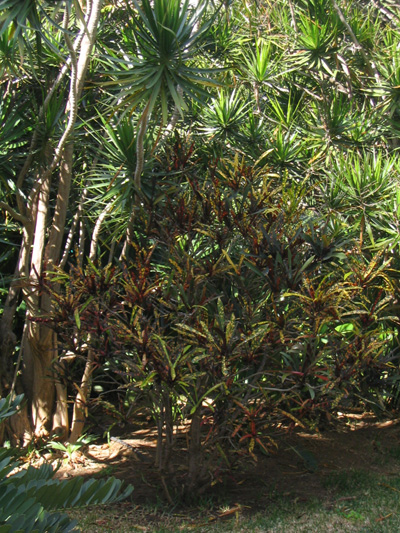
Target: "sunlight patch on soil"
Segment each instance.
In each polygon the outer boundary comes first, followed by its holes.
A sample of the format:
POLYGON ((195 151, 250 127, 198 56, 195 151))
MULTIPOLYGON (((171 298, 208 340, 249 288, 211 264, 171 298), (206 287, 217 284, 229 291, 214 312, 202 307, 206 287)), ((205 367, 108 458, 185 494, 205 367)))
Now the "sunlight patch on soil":
MULTIPOLYGON (((182 507, 178 500, 174 509, 166 503, 159 476, 152 466, 155 450, 155 437, 154 428, 134 430, 121 437, 125 444, 113 441, 99 445, 91 444, 78 453, 72 464, 63 463, 57 473, 58 477, 82 476, 87 477, 103 477, 112 475, 134 485, 131 501, 114 507, 78 515, 82 530, 88 533, 107 531, 199 531, 220 531, 319 532, 323 531, 346 532, 366 530, 371 531, 400 531, 400 502, 396 490, 400 491, 400 425, 398 419, 382 421, 370 416, 361 416, 357 413, 346 413, 338 419, 336 427, 316 433, 308 433, 303 430, 281 433, 277 438, 279 449, 269 456, 260 453, 252 457, 244 457, 229 477, 214 486, 191 508, 182 507), (379 492, 384 503, 375 505, 374 495, 379 492), (139 457, 133 448, 138 449, 143 456, 139 457)), ((176 468, 184 468, 186 439, 180 437, 177 441, 177 457, 176 468)))

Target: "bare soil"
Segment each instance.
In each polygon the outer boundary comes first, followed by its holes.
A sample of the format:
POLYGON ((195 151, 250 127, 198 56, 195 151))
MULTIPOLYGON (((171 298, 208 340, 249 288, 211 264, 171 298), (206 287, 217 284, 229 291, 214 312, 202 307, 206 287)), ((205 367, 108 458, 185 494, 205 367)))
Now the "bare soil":
MULTIPOLYGON (((264 508, 278 496, 289 496, 296 500, 305 501, 315 499, 330 500, 330 489, 326 481, 330 475, 351 470, 379 473, 384 476, 400 475, 400 418, 382 421, 367 413, 349 413, 339 416, 334 427, 314 434, 299 428, 289 432, 282 431, 277 438, 278 450, 269 456, 255 452, 255 456, 244 457, 233 471, 219 482, 215 482, 208 492, 198 501, 197 512, 210 518, 216 510, 240 508, 241 512, 252 513, 264 508)), ((57 477, 68 478, 73 476, 96 477, 114 476, 134 485, 132 500, 136 515, 143 514, 143 523, 146 527, 148 510, 157 509, 160 514, 168 507, 159 477, 152 466, 156 444, 154 430, 149 427, 133 430, 119 437, 127 444, 140 451, 141 457, 131 448, 114 441, 98 445, 91 445, 81 452, 76 452, 70 461, 66 461, 57 472, 57 477)), ((185 441, 181 440, 181 458, 183 462, 185 441)), ((192 515, 196 510, 181 510, 192 515)), ((183 464, 177 464, 177 468, 185 469, 183 464)), ((178 501, 175 511, 181 509, 178 501)), ((176 455, 179 461, 179 448, 176 455)))

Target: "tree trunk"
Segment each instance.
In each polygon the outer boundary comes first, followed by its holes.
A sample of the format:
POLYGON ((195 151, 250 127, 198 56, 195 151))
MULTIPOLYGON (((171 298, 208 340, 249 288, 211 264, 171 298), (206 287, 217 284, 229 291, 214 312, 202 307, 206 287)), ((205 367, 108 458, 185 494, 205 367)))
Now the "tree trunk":
POLYGON ((188 450, 188 476, 186 488, 186 495, 190 497, 190 495, 195 494, 200 485, 204 482, 203 462, 203 458, 201 440, 201 423, 202 419, 201 414, 201 405, 193 415, 190 426, 189 438, 190 438, 188 450))
POLYGON ((24 388, 31 406, 32 422, 35 435, 40 436, 48 435, 52 427, 52 418, 54 409, 55 391, 54 377, 52 371, 52 363, 57 354, 57 348, 56 337, 53 331, 41 325, 28 322, 25 327, 22 350, 24 362, 23 371, 23 378, 24 388))
POLYGON ((25 227, 23 230, 23 239, 20 250, 18 260, 14 273, 13 281, 11 283, 5 303, 0 323, 0 390, 1 396, 7 395, 10 391, 14 371, 12 361, 13 355, 17 341, 16 336, 13 331, 13 323, 22 287, 21 279, 27 275, 29 262, 29 251, 31 247, 32 237, 32 231, 28 231, 25 227))
MULTIPOLYGON (((21 290, 21 278, 25 278, 23 294, 28 308, 21 347, 22 365, 22 383, 30 408, 31 421, 26 417, 18 429, 18 437, 22 440, 24 431, 33 429, 36 435, 43 435, 54 429, 65 436, 68 431, 68 418, 65 389, 60 379, 57 383, 52 369, 53 362, 58 360, 57 335, 43 324, 31 320, 51 312, 50 298, 46 295, 41 295, 35 286, 40 281, 46 269, 51 270, 60 260, 62 243, 64 238, 66 217, 72 178, 73 143, 69 141, 76 122, 79 98, 82 92, 101 13, 102 0, 93 0, 84 4, 85 19, 73 45, 69 32, 69 9, 65 11, 63 24, 65 42, 70 54, 56 81, 70 68, 70 86, 65 112, 66 122, 65 129, 51 155, 49 165, 42 170, 31 190, 26 205, 19 205, 20 213, 16 213, 15 218, 23 224, 23 238, 14 279, 11 284, 0 326, 0 369, 1 385, 5 390, 13 380, 13 357, 16 341, 12 326, 21 290), (60 165, 59 181, 55 197, 55 206, 53 218, 49 228, 49 208, 52 175, 60 165)), ((34 132, 30 153, 20 175, 22 181, 29 172, 33 159, 36 132, 34 132)), ((43 113, 48 102, 47 97, 43 107, 43 113)), ((11 208, 3 206, 10 212, 11 208)))
POLYGON ((89 348, 84 373, 74 404, 71 432, 69 442, 75 443, 82 434, 86 420, 86 410, 87 406, 86 404, 90 393, 91 383, 91 376, 93 371, 94 355, 93 349, 89 348))

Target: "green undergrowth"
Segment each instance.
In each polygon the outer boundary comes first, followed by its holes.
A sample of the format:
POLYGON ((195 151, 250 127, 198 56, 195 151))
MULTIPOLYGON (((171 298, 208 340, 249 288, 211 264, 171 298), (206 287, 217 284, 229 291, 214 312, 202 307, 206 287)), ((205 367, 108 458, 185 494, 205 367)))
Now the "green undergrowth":
POLYGON ((203 506, 182 511, 170 510, 161 506, 136 506, 134 502, 121 504, 117 507, 96 507, 87 512, 74 511, 74 515, 83 531, 89 533, 115 530, 120 532, 139 531, 162 533, 182 531, 213 532, 280 532, 284 533, 305 532, 357 532, 372 533, 400 531, 400 475, 386 476, 358 470, 331 472, 322 481, 325 492, 322 498, 308 498, 306 487, 302 499, 289 493, 281 494, 274 492, 265 498, 265 507, 262 511, 262 502, 258 502, 258 509, 255 513, 250 507, 237 504, 205 510, 203 506))

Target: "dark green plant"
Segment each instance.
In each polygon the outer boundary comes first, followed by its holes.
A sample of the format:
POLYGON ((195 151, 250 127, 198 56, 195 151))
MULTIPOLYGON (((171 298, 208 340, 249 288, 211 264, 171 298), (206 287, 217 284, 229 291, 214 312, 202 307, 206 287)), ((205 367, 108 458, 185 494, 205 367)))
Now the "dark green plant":
MULTIPOLYGON (((75 355, 75 366, 89 363, 94 379, 120 386, 120 395, 151 412, 159 432, 155 465, 168 489, 183 492, 186 498, 209 487, 219 460, 228 468, 242 453, 267 452, 274 444, 273 427, 284 418, 294 424, 316 424, 321 416, 330 417, 340 405, 367 403, 382 411, 390 377, 395 374, 393 350, 396 323, 392 310, 397 292, 390 261, 383 250, 372 255, 355 232, 349 233, 338 217, 330 223, 324 219, 324 203, 315 203, 311 210, 304 182, 280 178, 265 161, 277 162, 269 152, 254 164, 239 156, 210 165, 202 177, 188 162, 187 155, 192 151, 178 140, 168 159, 170 177, 161 183, 154 203, 151 198, 136 218, 130 263, 103 267, 94 263, 48 274, 40 289, 50 293, 54 306, 54 315, 39 319, 57 331, 64 349, 75 355), (175 468, 176 427, 183 423, 189 428, 186 470, 175 468), (61 291, 52 291, 51 279, 60 282, 61 291)), ((73 365, 59 377, 73 383, 75 379, 73 365)), ((346 198, 356 208, 357 195, 346 198)))
MULTIPOLYGON (((49 406, 33 430, 50 431, 52 419, 68 421, 66 396, 75 406, 72 424, 62 423, 78 437, 88 410, 112 402, 122 421, 132 404, 152 414, 158 428, 157 468, 170 490, 202 490, 241 454, 272 447, 274 421, 303 424, 334 415, 339 405, 371 405, 377 410, 398 404, 398 306, 400 202, 396 153, 398 138, 399 33, 395 16, 388 19, 380 3, 310 0, 242 3, 237 0, 194 4, 176 0, 108 2, 99 9, 98 31, 73 133, 74 147, 65 162, 72 188, 57 192, 62 181, 56 168, 37 197, 38 176, 68 121, 67 90, 73 88, 74 54, 68 39, 79 49, 79 31, 86 32, 79 6, 86 12, 100 2, 16 2, 0 0, 0 38, 2 107, 0 111, 0 206, 5 216, 0 256, 4 264, 1 294, 5 302, 1 318, 3 390, 11 388, 15 367, 13 327, 18 335, 22 324, 15 318, 29 312, 25 332, 49 325, 59 334, 58 346, 51 331, 45 362, 32 368, 42 368, 49 394, 41 403, 29 398, 32 413, 37 405, 49 406), (174 468, 176 426, 183 421, 190 430, 187 470, 174 468), (21 233, 23 237, 19 264, 6 299, 6 289, 16 264, 21 233), (42 48, 37 45, 34 12, 41 18, 42 48), (207 90, 208 85, 224 87, 215 99, 207 90), (53 231, 46 232, 46 223, 54 216, 53 231), (56 375, 58 397, 54 398, 52 378, 56 375), (48 91, 63 72, 51 98, 48 91), (56 236, 60 253, 51 254, 56 236), (24 171, 22 157, 31 147, 24 171), (130 261, 118 262, 128 249, 130 261), (38 212, 42 237, 35 228, 38 212), (42 198, 47 209, 35 209, 42 198), (63 205, 65 221, 57 218, 63 205)), ((21 350, 24 368, 28 368, 31 354, 43 353, 42 335, 35 335, 31 351, 21 350)), ((23 379, 32 384, 28 370, 23 379)))
MULTIPOLYGON (((58 510, 84 506, 92 504, 102 504, 116 502, 128 497, 134 488, 130 485, 122 491, 122 482, 113 478, 101 481, 92 479, 87 481, 80 477, 65 481, 54 479, 54 471, 50 465, 44 464, 38 467, 18 468, 20 464, 14 459, 15 450, 4 448, 0 451, 0 530, 5 533, 28 531, 37 533, 44 532, 48 533, 76 531, 76 521, 72 520, 65 514, 60 514, 58 510)), ((0 400, 0 423, 17 412, 18 408, 23 400, 23 396, 19 395, 12 401, 9 396, 0 400)))

